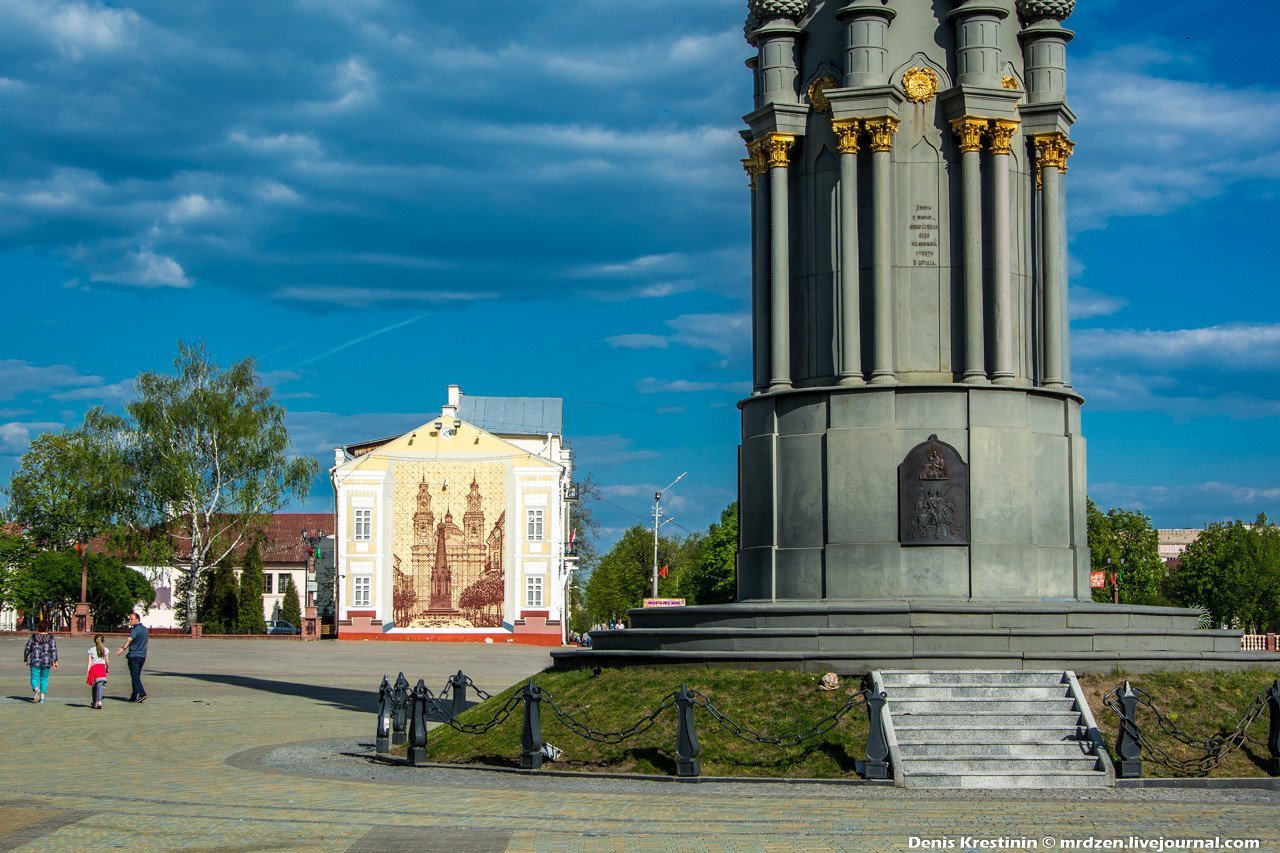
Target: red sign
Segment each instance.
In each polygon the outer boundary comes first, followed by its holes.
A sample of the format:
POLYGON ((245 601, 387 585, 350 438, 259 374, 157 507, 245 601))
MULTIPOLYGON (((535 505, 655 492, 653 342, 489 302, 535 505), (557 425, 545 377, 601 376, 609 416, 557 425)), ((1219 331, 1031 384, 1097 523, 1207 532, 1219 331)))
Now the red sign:
POLYGON ((1106 571, 1091 571, 1090 576, 1090 585, 1092 589, 1098 589, 1105 588, 1107 584, 1106 575, 1106 571))

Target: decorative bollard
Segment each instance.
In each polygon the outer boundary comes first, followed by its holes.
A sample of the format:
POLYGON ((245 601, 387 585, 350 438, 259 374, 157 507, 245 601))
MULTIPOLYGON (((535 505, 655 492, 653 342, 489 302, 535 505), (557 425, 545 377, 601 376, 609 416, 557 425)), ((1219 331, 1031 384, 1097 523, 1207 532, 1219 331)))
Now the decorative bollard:
POLYGON ((1120 759, 1116 770, 1117 778, 1141 778, 1141 754, 1140 732, 1136 719, 1137 696, 1127 680, 1118 698, 1123 712, 1116 749, 1120 759))
POLYGON ((412 709, 409 720, 408 743, 408 760, 411 765, 425 763, 428 757, 427 742, 427 707, 429 699, 429 692, 422 678, 413 690, 411 699, 412 709))
POLYGON ((376 752, 382 755, 390 751, 390 744, 392 713, 392 689, 387 676, 385 674, 378 691, 378 701, 376 737, 376 752))
POLYGON ((889 752, 883 721, 883 716, 888 694, 867 689, 862 692, 866 698, 869 717, 869 729, 866 747, 866 760, 862 762, 863 777, 867 779, 889 779, 889 764, 887 760, 889 752))
POLYGON ((402 671, 396 680, 393 691, 392 745, 402 745, 406 743, 406 716, 411 698, 411 686, 402 671))
POLYGON ((452 702, 451 714, 455 717, 459 715, 466 709, 467 691, 467 678, 463 672, 459 670, 456 675, 450 677, 449 682, 451 686, 452 702))
POLYGON ((700 757, 701 747, 697 738, 694 722, 694 696, 683 683, 675 696, 677 710, 678 726, 676 743, 677 777, 700 777, 700 757))
POLYGON ((543 760, 543 742, 540 714, 541 690, 531 679, 522 691, 521 696, 524 708, 524 713, 521 740, 521 752, 520 769, 536 770, 541 768, 543 760))
POLYGON ((1265 762, 1265 768, 1267 773, 1272 776, 1280 776, 1280 679, 1276 679, 1268 691, 1269 727, 1267 742, 1269 756, 1265 762))

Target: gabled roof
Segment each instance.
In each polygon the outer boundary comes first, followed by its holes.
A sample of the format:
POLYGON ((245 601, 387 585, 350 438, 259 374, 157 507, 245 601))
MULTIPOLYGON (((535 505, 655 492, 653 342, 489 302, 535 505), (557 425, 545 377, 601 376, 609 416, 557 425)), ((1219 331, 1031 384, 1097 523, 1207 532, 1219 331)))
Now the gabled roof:
POLYGON ((459 400, 458 415, 460 419, 493 434, 500 435, 543 436, 549 433, 557 435, 563 435, 563 400, 559 398, 535 397, 485 397, 464 395, 459 400))

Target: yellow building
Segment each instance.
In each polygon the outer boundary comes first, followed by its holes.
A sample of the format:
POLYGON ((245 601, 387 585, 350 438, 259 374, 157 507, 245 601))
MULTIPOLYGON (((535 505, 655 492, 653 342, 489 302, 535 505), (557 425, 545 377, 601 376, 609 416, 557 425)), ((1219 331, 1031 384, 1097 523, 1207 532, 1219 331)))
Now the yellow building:
POLYGON ((562 434, 562 401, 557 398, 469 397, 452 385, 440 415, 404 435, 337 448, 331 473, 337 498, 336 543, 339 634, 340 638, 514 642, 558 645, 563 635, 565 589, 569 567, 566 558, 571 462, 562 434))

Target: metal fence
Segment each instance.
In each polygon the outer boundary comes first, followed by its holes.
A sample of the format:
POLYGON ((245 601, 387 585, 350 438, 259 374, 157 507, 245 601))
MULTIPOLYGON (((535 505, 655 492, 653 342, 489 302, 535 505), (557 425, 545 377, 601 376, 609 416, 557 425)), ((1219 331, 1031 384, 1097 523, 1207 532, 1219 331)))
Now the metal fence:
POLYGON ((1249 742, 1268 751, 1268 758, 1264 759, 1264 768, 1270 776, 1280 776, 1280 678, 1253 698, 1234 727, 1206 738, 1197 738, 1182 731, 1171 716, 1163 712, 1146 692, 1131 685, 1128 681, 1106 694, 1102 702, 1120 719, 1116 751, 1119 758, 1116 768, 1118 778, 1141 778, 1143 756, 1181 776, 1205 776, 1212 772, 1229 756, 1249 742), (1269 726, 1265 744, 1252 736, 1249 731, 1265 711, 1269 717, 1269 726), (1148 723, 1145 733, 1137 718, 1140 709, 1155 722, 1155 730, 1148 723), (1172 752, 1168 740, 1182 744, 1181 752, 1191 752, 1194 757, 1186 758, 1172 752))
POLYGON ((427 720, 434 719, 465 735, 483 734, 505 722, 518 706, 522 708, 519 767, 528 770, 541 769, 544 759, 558 757, 559 751, 544 740, 542 729, 544 706, 566 729, 584 740, 607 744, 622 744, 645 733, 669 710, 677 716, 675 747, 677 777, 690 778, 701 776, 701 746, 697 736, 695 713, 698 709, 734 737, 751 744, 778 747, 794 747, 819 739, 836 728, 855 708, 864 707, 869 715, 869 730, 864 759, 857 759, 855 770, 865 779, 889 779, 890 763, 884 724, 886 694, 865 688, 849 697, 848 702, 803 731, 779 734, 756 731, 732 719, 706 695, 683 684, 661 698, 655 706, 643 712, 631 726, 615 731, 600 731, 583 722, 556 701, 552 693, 532 680, 494 709, 485 722, 465 723, 458 718, 465 708, 469 689, 483 701, 492 698, 461 671, 449 678, 439 693, 433 693, 421 678, 412 689, 402 672, 392 684, 385 675, 379 689, 376 747, 378 753, 388 753, 393 745, 406 745, 409 764, 421 764, 428 760, 427 720))

